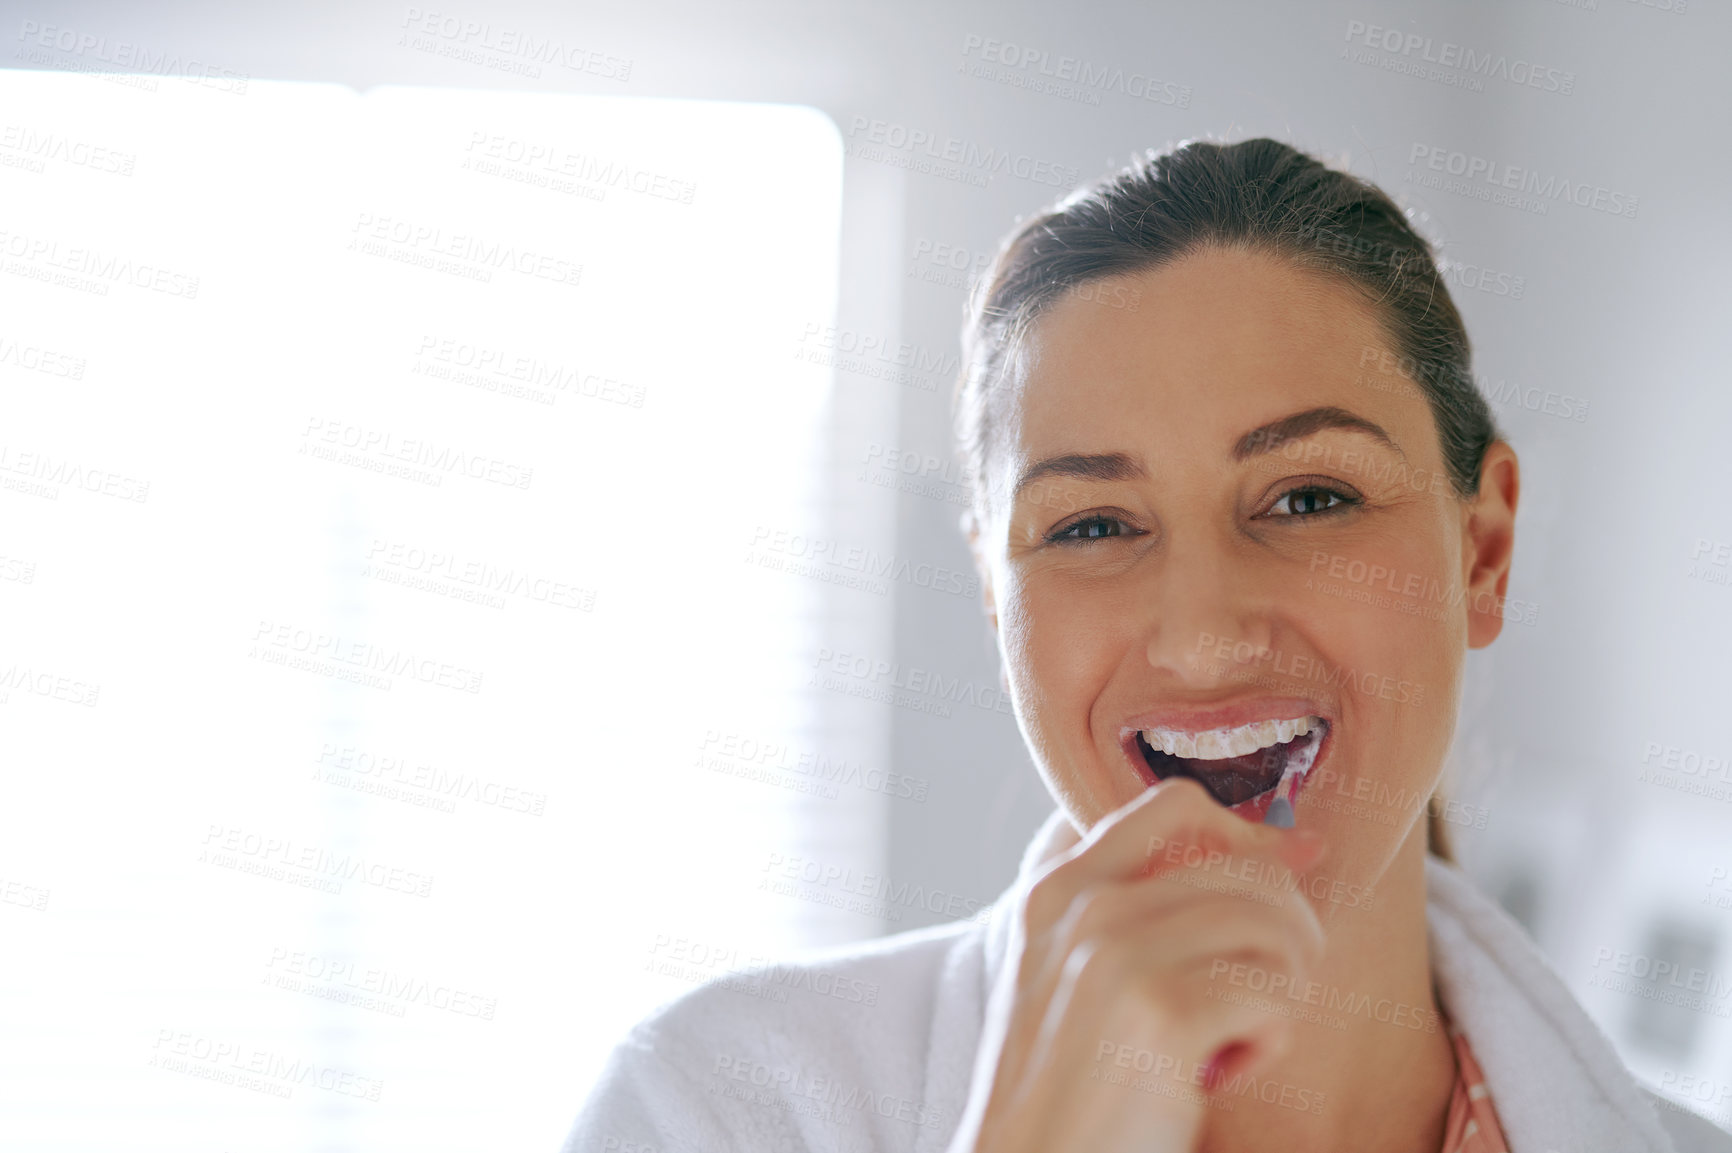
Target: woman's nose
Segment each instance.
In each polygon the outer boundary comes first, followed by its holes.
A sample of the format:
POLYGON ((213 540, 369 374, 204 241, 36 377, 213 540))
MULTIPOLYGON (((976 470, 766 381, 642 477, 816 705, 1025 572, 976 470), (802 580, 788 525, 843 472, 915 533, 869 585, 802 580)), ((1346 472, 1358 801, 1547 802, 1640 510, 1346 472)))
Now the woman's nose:
POLYGON ((1152 566, 1143 598, 1146 656, 1153 668, 1187 684, 1206 686, 1252 674, 1254 663, 1237 659, 1239 654, 1264 654, 1270 651, 1273 633, 1269 599, 1249 573, 1238 571, 1227 549, 1192 542, 1172 548, 1152 566))

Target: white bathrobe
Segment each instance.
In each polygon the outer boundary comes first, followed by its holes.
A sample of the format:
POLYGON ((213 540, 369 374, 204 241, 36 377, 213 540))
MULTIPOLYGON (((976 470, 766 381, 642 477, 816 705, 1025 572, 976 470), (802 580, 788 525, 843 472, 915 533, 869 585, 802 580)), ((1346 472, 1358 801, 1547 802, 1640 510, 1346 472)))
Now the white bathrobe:
MULTIPOLYGON (((723 1153, 942 1151, 956 1130, 967 1097, 990 991, 1007 954, 1017 892, 1042 863, 1076 838, 1061 812, 1055 810, 1027 847, 1017 881, 978 918, 814 953, 760 976, 733 974, 685 993, 640 1022, 617 1046, 580 1112, 565 1147, 571 1153, 723 1153)), ((1444 1009, 1468 1036, 1513 1153, 1732 1153, 1732 1137, 1700 1117, 1661 1103, 1637 1082, 1521 928, 1452 866, 1428 857, 1428 917, 1434 974, 1444 1009)))

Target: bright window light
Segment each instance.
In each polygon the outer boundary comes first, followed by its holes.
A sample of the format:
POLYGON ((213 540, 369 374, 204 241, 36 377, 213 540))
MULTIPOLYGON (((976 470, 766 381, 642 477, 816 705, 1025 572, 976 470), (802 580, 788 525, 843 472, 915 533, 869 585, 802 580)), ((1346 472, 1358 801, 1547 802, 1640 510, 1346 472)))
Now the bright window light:
MULTIPOLYGON (((0 923, 9 974, 0 992, 0 1147, 45 1150, 529 1149, 557 1147, 609 1046, 655 1003, 691 985, 653 972, 656 941, 674 934, 777 952, 825 939, 820 908, 753 892, 769 849, 804 838, 811 797, 700 767, 707 736, 795 741, 822 722, 806 683, 833 589, 743 562, 760 526, 810 527, 822 516, 829 367, 796 354, 801 333, 835 318, 843 148, 831 121, 802 107, 250 82, 243 93, 167 80, 4 70, 0 245, 0 596, 7 802, 0 810, 0 923)), ((873 808, 827 808, 835 845, 871 843, 873 808)))

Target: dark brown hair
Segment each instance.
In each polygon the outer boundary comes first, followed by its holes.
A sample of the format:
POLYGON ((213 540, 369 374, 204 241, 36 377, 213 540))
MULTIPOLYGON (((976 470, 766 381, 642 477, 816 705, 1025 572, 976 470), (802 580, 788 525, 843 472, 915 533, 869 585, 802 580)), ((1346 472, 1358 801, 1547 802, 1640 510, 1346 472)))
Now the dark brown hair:
MULTIPOLYGON (((1163 154, 1150 154, 1114 175, 1078 190, 1052 208, 1018 224, 974 290, 963 332, 963 355, 955 399, 957 442, 974 487, 972 515, 982 524, 990 513, 991 469, 1024 338, 1032 324, 1061 294, 1078 285, 1158 267, 1207 248, 1243 248, 1276 256, 1349 286, 1371 304, 1383 325, 1395 364, 1419 387, 1431 410, 1452 488, 1463 499, 1476 494, 1483 455, 1500 434, 1470 372, 1470 345, 1462 320, 1445 287, 1432 249, 1388 195, 1366 180, 1329 168, 1313 157, 1273 139, 1259 138, 1231 144, 1189 141, 1163 154)), ((1428 811, 1428 846, 1447 860, 1450 852, 1433 804, 1428 811)))

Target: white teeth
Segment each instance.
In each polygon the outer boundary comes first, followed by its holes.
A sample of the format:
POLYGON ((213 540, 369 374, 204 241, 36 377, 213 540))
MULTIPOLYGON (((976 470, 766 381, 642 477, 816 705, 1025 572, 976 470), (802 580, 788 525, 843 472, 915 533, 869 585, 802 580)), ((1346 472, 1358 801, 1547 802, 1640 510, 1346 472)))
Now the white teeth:
POLYGON ((1322 718, 1308 716, 1294 719, 1258 721, 1236 727, 1190 732, 1172 729, 1147 729, 1141 734, 1150 746, 1170 755, 1190 759, 1220 759, 1248 754, 1279 743, 1285 743, 1324 725, 1322 718))

